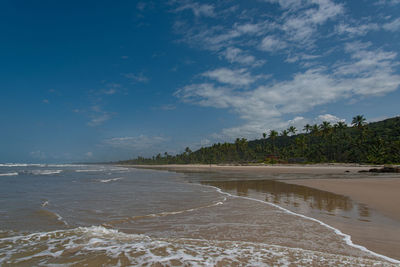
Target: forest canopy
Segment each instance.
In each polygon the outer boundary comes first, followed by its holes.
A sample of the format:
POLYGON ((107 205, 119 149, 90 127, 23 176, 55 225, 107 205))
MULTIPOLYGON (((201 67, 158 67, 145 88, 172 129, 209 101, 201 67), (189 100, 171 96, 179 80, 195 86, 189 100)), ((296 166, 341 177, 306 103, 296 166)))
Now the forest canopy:
POLYGON ((244 138, 238 138, 232 143, 218 143, 192 151, 187 147, 184 152, 176 155, 170 155, 166 152, 149 158, 139 157, 129 160, 119 162, 119 164, 236 164, 265 163, 269 164, 278 163, 327 163, 331 162, 350 163, 366 163, 381 164, 400 163, 400 117, 392 118, 367 124, 364 115, 358 115, 353 118, 351 126, 340 121, 334 124, 325 121, 320 124, 305 125, 303 129, 297 129, 293 126, 279 132, 272 130, 262 134, 260 139, 249 141, 244 138))

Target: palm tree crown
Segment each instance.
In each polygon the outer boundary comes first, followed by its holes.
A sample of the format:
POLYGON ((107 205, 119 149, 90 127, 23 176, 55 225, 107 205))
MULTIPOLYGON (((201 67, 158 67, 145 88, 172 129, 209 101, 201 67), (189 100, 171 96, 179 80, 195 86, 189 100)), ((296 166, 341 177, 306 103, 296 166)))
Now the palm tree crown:
POLYGON ((366 124, 366 118, 362 115, 358 115, 354 117, 353 116, 352 123, 352 124, 354 127, 361 128, 366 124))
POLYGON ((295 126, 291 126, 288 128, 288 132, 294 135, 295 134, 297 130, 295 126))
POLYGON ((270 130, 269 137, 273 139, 274 138, 278 136, 278 132, 274 130, 270 130))
POLYGON ((306 133, 309 133, 311 131, 312 127, 310 124, 306 124, 303 129, 306 133))

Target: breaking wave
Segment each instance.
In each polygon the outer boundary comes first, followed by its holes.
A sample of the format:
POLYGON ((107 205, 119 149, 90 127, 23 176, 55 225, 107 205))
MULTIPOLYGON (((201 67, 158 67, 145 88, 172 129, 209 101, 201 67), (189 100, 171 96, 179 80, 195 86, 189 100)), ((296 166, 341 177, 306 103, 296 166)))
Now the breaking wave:
POLYGON ((33 170, 29 171, 25 171, 21 173, 32 175, 50 175, 59 174, 64 171, 62 170, 33 170))
POLYGON ((114 229, 110 229, 100 226, 91 226, 59 231, 35 233, 31 234, 0 238, 0 265, 34 265, 63 264, 95 265, 100 263, 106 266, 129 265, 152 266, 156 265, 165 266, 230 266, 235 265, 262 266, 334 266, 338 264, 354 266, 395 266, 390 263, 377 260, 328 253, 296 248, 260 243, 236 241, 227 241, 181 238, 158 238, 140 234, 127 234, 114 229))
POLYGON ((18 174, 18 172, 12 172, 8 173, 0 173, 0 176, 17 176, 18 174))
POLYGON ((107 183, 116 181, 124 179, 121 177, 118 178, 107 179, 103 179, 99 181, 102 183, 107 183))

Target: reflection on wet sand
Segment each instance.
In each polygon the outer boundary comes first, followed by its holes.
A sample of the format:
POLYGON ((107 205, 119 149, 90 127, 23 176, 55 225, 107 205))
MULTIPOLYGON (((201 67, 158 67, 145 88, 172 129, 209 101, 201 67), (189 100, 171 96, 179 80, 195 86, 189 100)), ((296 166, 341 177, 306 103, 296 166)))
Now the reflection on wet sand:
POLYGON ((371 216, 368 206, 355 203, 348 197, 316 189, 298 185, 286 183, 274 180, 231 180, 229 181, 202 181, 201 184, 217 187, 225 191, 233 193, 242 196, 250 196, 253 194, 260 196, 260 192, 264 195, 266 201, 281 205, 290 206, 296 208, 307 209, 311 211, 315 210, 322 211, 331 215, 339 215, 346 217, 356 209, 358 210, 357 214, 364 220, 371 216))

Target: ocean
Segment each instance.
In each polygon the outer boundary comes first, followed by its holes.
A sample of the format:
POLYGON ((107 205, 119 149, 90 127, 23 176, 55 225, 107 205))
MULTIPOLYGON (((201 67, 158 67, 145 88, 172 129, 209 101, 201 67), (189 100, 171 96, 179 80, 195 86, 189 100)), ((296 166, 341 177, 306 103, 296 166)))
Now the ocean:
POLYGON ((211 173, 191 174, 129 168, 106 165, 40 164, 0 164, 0 266, 311 266, 335 266, 339 265, 358 266, 395 266, 400 262, 353 243, 350 236, 321 221, 319 216, 329 216, 333 214, 339 218, 354 218, 367 221, 373 219, 373 214, 366 208, 358 205, 345 197, 298 188, 289 188, 276 181, 255 180, 239 181, 230 177, 221 177, 211 173))

